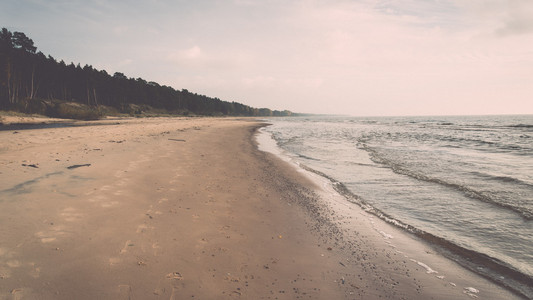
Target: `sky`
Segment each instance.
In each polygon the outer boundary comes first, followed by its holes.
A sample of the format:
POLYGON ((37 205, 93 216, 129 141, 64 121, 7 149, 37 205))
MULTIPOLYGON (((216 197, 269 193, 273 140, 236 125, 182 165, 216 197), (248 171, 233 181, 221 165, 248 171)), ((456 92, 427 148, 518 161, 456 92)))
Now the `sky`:
POLYGON ((109 73, 121 72, 130 77, 143 79, 205 95, 252 106, 306 113, 355 115, 353 116, 533 114, 533 0, 225 0, 8 0, 2 0, 0 4, 0 27, 23 32, 33 40, 38 50, 59 60, 89 65, 109 73))

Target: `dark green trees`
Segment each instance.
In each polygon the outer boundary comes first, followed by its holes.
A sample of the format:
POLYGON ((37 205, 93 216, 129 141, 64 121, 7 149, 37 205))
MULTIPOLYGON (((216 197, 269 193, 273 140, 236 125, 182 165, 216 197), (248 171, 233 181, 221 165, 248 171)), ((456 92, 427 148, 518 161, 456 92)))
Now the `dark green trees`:
POLYGON ((42 56, 35 55, 36 49, 32 40, 23 33, 19 32, 12 33, 5 28, 0 31, 0 93, 1 101, 0 106, 5 107, 15 104, 21 98, 34 98, 37 90, 35 61, 42 56))
MULTIPOLYGON (((34 44, 33 40, 27 37, 24 33, 20 32, 14 32, 12 37, 13 45, 16 48, 31 53, 35 53, 37 48, 34 45, 34 44)), ((3 32, 5 28, 3 28, 2 31, 3 32)))
POLYGON ((0 109, 20 109, 25 110, 34 103, 50 100, 58 100, 81 103, 96 107, 100 105, 111 106, 123 111, 132 104, 140 106, 144 105, 178 114, 219 115, 266 116, 281 115, 286 113, 264 109, 256 109, 239 103, 223 101, 219 99, 197 94, 184 89, 180 91, 167 86, 162 86, 155 82, 148 82, 141 78, 129 78, 122 73, 116 72, 111 76, 105 70, 100 71, 89 65, 82 66, 71 63, 67 65, 62 60, 58 62, 51 56, 46 57, 43 53, 37 51, 33 41, 22 32, 11 32, 4 27, 0 32, 0 109))

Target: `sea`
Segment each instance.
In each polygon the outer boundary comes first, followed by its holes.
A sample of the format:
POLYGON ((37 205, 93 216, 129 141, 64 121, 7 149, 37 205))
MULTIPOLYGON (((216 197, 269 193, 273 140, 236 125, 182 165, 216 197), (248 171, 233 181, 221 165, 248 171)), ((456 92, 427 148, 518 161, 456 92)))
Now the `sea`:
POLYGON ((316 115, 268 119, 269 125, 262 132, 271 136, 287 157, 308 170, 327 178, 344 198, 359 205, 369 212, 433 244, 440 252, 476 272, 516 291, 528 298, 533 298, 533 115, 469 116, 378 117, 320 116, 316 115))

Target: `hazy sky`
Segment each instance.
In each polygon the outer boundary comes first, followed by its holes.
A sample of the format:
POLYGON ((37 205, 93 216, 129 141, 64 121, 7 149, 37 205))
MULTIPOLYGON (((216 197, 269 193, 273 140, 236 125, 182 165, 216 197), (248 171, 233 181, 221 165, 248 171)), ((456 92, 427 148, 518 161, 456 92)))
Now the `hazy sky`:
POLYGON ((91 65, 112 74, 118 71, 129 77, 137 77, 193 92, 253 106, 302 112, 362 115, 420 115, 533 113, 533 0, 233 0, 173 0, 2 0, 0 4, 0 27, 23 32, 33 39, 39 51, 65 61, 91 65))

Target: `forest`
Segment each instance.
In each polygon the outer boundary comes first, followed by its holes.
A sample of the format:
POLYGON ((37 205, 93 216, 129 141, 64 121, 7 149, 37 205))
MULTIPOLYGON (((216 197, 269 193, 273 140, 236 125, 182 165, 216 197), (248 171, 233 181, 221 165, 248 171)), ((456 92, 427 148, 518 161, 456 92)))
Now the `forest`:
POLYGON ((133 115, 140 114, 144 111, 154 111, 167 114, 178 115, 237 116, 287 116, 293 114, 289 111, 278 111, 265 108, 254 108, 240 103, 226 101, 190 92, 186 89, 179 90, 140 78, 129 78, 119 71, 111 75, 104 70, 98 70, 89 65, 82 66, 74 63, 66 64, 63 60, 57 61, 54 57, 38 52, 33 40, 21 32, 11 32, 3 27, 0 33, 0 110, 12 110, 27 113, 39 113, 54 117, 66 117, 88 119, 98 118, 110 112, 123 113, 133 115), (84 107, 86 112, 79 114, 72 107, 84 107))

